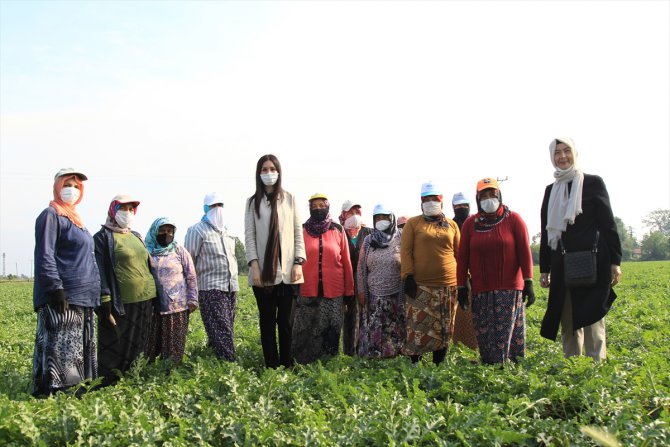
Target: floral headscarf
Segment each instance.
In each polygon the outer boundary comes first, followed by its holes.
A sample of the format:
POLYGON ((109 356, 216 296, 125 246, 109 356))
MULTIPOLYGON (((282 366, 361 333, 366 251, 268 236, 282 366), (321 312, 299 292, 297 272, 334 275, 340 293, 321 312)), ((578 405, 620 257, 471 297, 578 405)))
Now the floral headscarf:
POLYGON ((122 204, 132 203, 134 206, 133 213, 136 214, 140 202, 132 198, 130 195, 120 194, 113 198, 108 209, 107 218, 104 227, 114 232, 124 234, 129 232, 131 228, 123 228, 118 225, 115 218, 117 212, 122 204))

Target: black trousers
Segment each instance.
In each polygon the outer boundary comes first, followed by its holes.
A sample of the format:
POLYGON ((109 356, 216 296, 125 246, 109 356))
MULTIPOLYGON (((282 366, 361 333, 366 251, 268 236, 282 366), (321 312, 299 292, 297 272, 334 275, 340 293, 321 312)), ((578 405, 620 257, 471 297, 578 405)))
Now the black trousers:
POLYGON ((293 358, 291 352, 291 335, 292 329, 291 314, 294 298, 294 291, 292 286, 281 283, 275 286, 267 287, 253 287, 253 292, 255 296, 259 313, 259 321, 261 342, 266 368, 276 368, 280 366, 290 367, 293 363, 293 358), (277 334, 278 333, 279 344, 277 347, 277 334))

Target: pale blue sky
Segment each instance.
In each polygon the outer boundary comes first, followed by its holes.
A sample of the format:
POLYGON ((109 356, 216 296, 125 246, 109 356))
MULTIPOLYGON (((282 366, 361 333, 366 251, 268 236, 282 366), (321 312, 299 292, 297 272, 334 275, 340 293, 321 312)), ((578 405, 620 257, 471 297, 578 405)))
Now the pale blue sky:
POLYGON ((442 185, 446 199, 461 189, 472 195, 477 180, 486 176, 509 177, 502 185, 505 202, 525 218, 531 235, 539 232, 539 209, 545 185, 553 180, 547 144, 557 135, 573 136, 585 171, 601 175, 608 186, 615 214, 642 236, 642 218, 655 208, 670 208, 670 3, 666 1, 520 2, 399 2, 232 2, 0 1, 0 252, 7 253, 7 273, 29 273, 34 243, 34 219, 50 200, 54 172, 68 165, 84 171, 90 178, 80 212, 92 234, 103 224, 108 203, 117 192, 132 193, 141 199, 136 228, 144 235, 154 218, 168 214, 178 221, 177 240, 201 217, 202 196, 217 188, 228 198, 225 207, 230 232, 243 238, 244 199, 252 193, 255 162, 262 153, 275 153, 283 163, 285 186, 304 201, 303 216, 307 216, 307 197, 317 190, 331 195, 331 210, 336 216, 344 199, 361 201, 366 222, 375 203, 384 202, 399 214, 419 214, 419 185, 430 178, 442 185))

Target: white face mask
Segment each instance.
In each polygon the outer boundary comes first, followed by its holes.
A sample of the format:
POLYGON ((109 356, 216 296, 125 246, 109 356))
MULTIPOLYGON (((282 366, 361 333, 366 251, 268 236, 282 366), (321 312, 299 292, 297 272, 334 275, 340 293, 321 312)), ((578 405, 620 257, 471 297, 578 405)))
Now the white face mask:
POLYGON ((128 211, 118 210, 115 216, 115 220, 120 227, 125 229, 126 228, 130 228, 135 219, 135 215, 134 212, 128 211))
POLYGON ((391 222, 387 220, 381 220, 377 222, 376 221, 375 227, 377 230, 382 231, 382 232, 387 230, 391 225, 391 222))
POLYGON ((221 231, 224 227, 224 216, 222 207, 214 207, 210 208, 206 215, 210 223, 216 228, 221 231))
POLYGON ((277 181, 280 173, 274 172, 271 173, 265 174, 261 174, 260 176, 262 181, 264 185, 269 186, 274 185, 277 181))
POLYGON ((345 220, 344 224, 344 228, 347 229, 351 229, 360 228, 362 223, 362 218, 360 215, 354 214, 345 220))
POLYGON ((489 198, 491 199, 487 199, 480 201, 480 206, 482 210, 486 213, 493 213, 497 211, 499 207, 500 201, 496 198, 489 198))
POLYGON ((441 202, 434 201, 430 201, 428 202, 423 202, 421 206, 422 206, 423 213, 427 216, 435 216, 440 215, 442 211, 441 202))
POLYGON ((74 187, 63 187, 60 193, 61 200, 67 204, 72 205, 77 202, 80 197, 80 190, 74 187))

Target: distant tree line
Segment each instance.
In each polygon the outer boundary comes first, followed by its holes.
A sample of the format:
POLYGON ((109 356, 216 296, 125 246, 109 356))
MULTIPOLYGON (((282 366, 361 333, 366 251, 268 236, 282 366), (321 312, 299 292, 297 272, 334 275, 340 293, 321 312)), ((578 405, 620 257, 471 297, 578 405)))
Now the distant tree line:
MULTIPOLYGON (((662 260, 666 260, 670 259, 670 209, 658 209, 649 213, 642 222, 650 231, 643 236, 640 242, 633 236, 632 227, 626 226, 621 218, 617 217, 614 218, 622 244, 622 257, 623 261, 632 261, 639 260, 643 261, 662 260)), ((531 249, 534 264, 539 265, 540 233, 538 233, 531 238, 531 249)))

